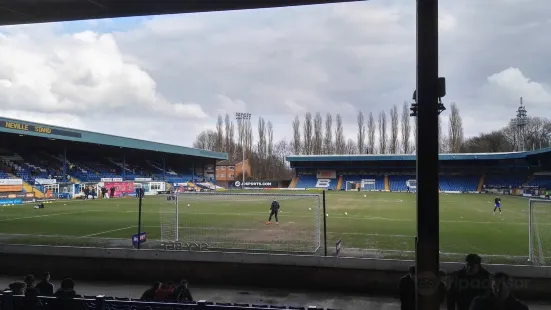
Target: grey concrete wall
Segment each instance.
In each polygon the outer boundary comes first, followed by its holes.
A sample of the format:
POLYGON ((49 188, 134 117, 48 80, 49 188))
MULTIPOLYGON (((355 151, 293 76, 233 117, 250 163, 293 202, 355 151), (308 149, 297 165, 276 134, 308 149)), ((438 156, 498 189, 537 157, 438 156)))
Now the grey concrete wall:
MULTIPOLYGON (((45 271, 50 271, 58 277, 70 276, 76 279, 109 281, 114 280, 136 280, 143 281, 187 279, 196 283, 223 285, 240 285, 297 289, 335 290, 348 292, 396 294, 398 280, 413 262, 406 261, 287 255, 279 255, 209 252, 183 252, 148 250, 84 248, 16 245, 0 245, 0 274, 19 276, 30 273, 40 274, 45 271)), ((551 268, 545 267, 498 265, 485 265, 492 272, 503 271, 515 278, 515 289, 518 295, 527 298, 549 298, 551 294, 551 268)), ((455 263, 443 263, 441 268, 449 272, 462 268, 463 264, 455 263)))

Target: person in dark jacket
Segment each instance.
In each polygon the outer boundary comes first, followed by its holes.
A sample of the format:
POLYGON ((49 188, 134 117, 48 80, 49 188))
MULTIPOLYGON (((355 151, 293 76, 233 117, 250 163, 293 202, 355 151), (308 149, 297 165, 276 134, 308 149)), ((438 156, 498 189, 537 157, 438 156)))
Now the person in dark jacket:
POLYGON ((27 288, 27 289, 33 287, 34 287, 34 285, 35 279, 33 275, 27 275, 24 279, 25 284, 26 282, 27 288))
POLYGON ((73 280, 69 278, 64 278, 61 283, 61 287, 56 291, 54 295, 55 297, 66 298, 80 298, 81 296, 77 294, 75 290, 74 289, 74 282, 73 280))
POLYGON ((50 281, 50 274, 49 272, 45 272, 43 276, 43 278, 36 286, 40 293, 40 296, 53 296, 54 292, 54 286, 50 281))
POLYGON ((9 290, 11 290, 14 296, 15 295, 24 295, 27 287, 27 285, 25 282, 18 281, 11 283, 9 286, 9 290))
POLYGON ((188 283, 186 280, 182 280, 179 286, 175 288, 171 295, 169 296, 169 300, 174 301, 189 301, 189 302, 193 301, 193 298, 189 289, 188 283))
POLYGON ((410 266, 408 270, 408 274, 401 278, 399 285, 399 289, 401 306, 401 310, 416 310, 416 304, 415 276, 416 270, 415 266, 410 266))
POLYGON ((447 310, 469 310, 472 300, 476 297, 487 294, 489 292, 490 280, 490 273, 481 266, 481 257, 476 254, 469 254, 466 258, 466 266, 458 271, 454 272, 451 276, 449 289, 447 295, 447 310))
POLYGON ((507 274, 500 272, 492 276, 491 283, 491 293, 485 296, 476 297, 471 304, 469 310, 528 310, 529 308, 519 300, 514 297, 511 292, 512 280, 507 274))
POLYGON ((144 301, 150 301, 154 300, 156 293, 160 288, 161 286, 161 282, 159 281, 155 281, 152 286, 143 293, 140 299, 144 301))

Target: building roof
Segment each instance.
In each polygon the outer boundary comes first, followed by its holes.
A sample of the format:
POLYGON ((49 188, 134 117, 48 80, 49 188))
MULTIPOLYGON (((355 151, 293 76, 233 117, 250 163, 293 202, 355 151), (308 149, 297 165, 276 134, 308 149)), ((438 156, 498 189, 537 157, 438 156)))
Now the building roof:
MULTIPOLYGON (((375 161, 416 161, 416 155, 382 155, 364 154, 362 155, 291 155, 286 157, 286 160, 290 162, 342 162, 375 161)), ((449 154, 439 154, 439 160, 445 161, 460 160, 494 160, 517 159, 525 159, 530 156, 541 154, 547 154, 551 155, 551 148, 546 148, 538 150, 523 152, 486 153, 471 153, 449 154)))
POLYGON ((182 155, 192 156, 222 160, 227 160, 227 153, 222 153, 186 147, 154 142, 122 137, 117 136, 67 128, 36 123, 27 121, 6 118, 0 117, 0 133, 7 133, 70 141, 76 142, 97 144, 117 147, 161 152, 182 155))
POLYGON ((361 0, 231 0, 211 0, 207 1, 187 0, 135 0, 131 1, 117 0, 0 0, 0 25, 6 25, 51 22, 77 20, 137 16, 170 14, 233 10, 305 5, 344 2, 352 2, 361 0))

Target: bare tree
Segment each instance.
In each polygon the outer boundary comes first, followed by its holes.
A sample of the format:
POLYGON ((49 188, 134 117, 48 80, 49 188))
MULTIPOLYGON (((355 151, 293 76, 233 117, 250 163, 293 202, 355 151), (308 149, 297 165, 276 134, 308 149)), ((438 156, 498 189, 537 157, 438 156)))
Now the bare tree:
POLYGON ((344 154, 358 154, 358 151, 359 149, 356 143, 353 139, 348 139, 347 143, 346 144, 344 154))
POLYGON ((387 152, 387 120, 385 111, 383 109, 379 115, 379 153, 382 154, 386 154, 387 152))
POLYGON ((302 146, 301 140, 300 125, 300 121, 298 115, 296 115, 292 125, 293 127, 293 135, 292 148, 293 154, 298 155, 299 155, 303 152, 301 152, 302 146))
POLYGON ((325 135, 323 143, 323 153, 326 154, 333 154, 334 152, 334 148, 332 136, 332 116, 329 112, 326 116, 325 125, 325 135))
POLYGON ((365 147, 366 131, 364 115, 362 111, 359 111, 357 116, 358 134, 357 141, 358 153, 361 154, 365 153, 365 147))
POLYGON ((224 132, 223 127, 224 123, 222 115, 218 115, 216 129, 216 146, 215 148, 217 152, 222 152, 224 147, 224 132))
POLYGON ((448 128, 448 141, 449 145, 448 148, 449 152, 454 153, 458 153, 460 152, 464 137, 462 119, 460 115, 459 110, 456 103, 451 103, 448 128))
MULTIPOLYGON (((273 127, 272 123, 268 120, 267 127, 267 157, 269 161, 267 164, 268 169, 268 173, 267 177, 271 179, 272 177, 273 179, 276 173, 277 167, 272 164, 270 164, 271 158, 272 160, 274 156, 273 139, 273 127)), ((283 161, 285 161, 285 158, 283 158, 283 161)))
POLYGON ((254 174, 262 179, 265 177, 267 166, 263 165, 266 161, 267 155, 266 131, 266 127, 265 120, 261 117, 259 117, 258 124, 258 137, 257 152, 256 156, 257 162, 255 162, 255 168, 254 174))
POLYGON ((551 120, 545 118, 539 117, 529 117, 525 129, 524 142, 525 146, 525 150, 533 150, 538 149, 549 146, 551 141, 551 120))
POLYGON ((440 115, 438 118, 439 146, 439 153, 447 153, 448 151, 448 139, 445 133, 442 129, 442 118, 440 115))
POLYGON ((391 154, 397 154, 398 152, 399 123, 398 110, 398 109, 396 105, 395 105, 390 109, 391 129, 390 135, 389 152, 391 154))
POLYGON ((367 153, 370 154, 374 154, 376 153, 375 146, 375 135, 376 127, 374 118, 372 113, 370 112, 368 119, 367 128, 367 153))
POLYGON ((210 130, 205 130, 207 131, 202 131, 196 138, 195 143, 194 141, 193 146, 196 148, 213 151, 215 150, 216 144, 217 135, 216 131, 210 130))
POLYGON ((232 133, 231 135, 229 131, 233 131, 232 124, 229 114, 226 114, 225 117, 224 122, 225 130, 224 147, 224 151, 228 153, 228 158, 232 159, 233 157, 233 153, 234 141, 230 139, 230 135, 232 139, 233 139, 232 133))
POLYGON ((410 142, 411 144, 411 140, 410 112, 409 107, 406 101, 404 103, 402 111, 401 120, 402 149, 403 153, 408 154, 412 153, 411 152, 411 147, 410 142))
POLYGON ((313 135, 312 150, 312 154, 317 155, 318 155, 322 154, 323 148, 323 120, 321 115, 318 111, 315 116, 314 121, 314 130, 313 135))
POLYGON ((336 117, 335 141, 335 153, 338 154, 344 154, 346 144, 344 136, 342 120, 340 114, 337 114, 336 117))
POLYGON ((309 155, 313 154, 312 153, 312 143, 313 133, 312 128, 313 130, 312 119, 312 114, 308 111, 305 115, 305 117, 303 125, 303 133, 304 139, 303 148, 304 154, 309 155))

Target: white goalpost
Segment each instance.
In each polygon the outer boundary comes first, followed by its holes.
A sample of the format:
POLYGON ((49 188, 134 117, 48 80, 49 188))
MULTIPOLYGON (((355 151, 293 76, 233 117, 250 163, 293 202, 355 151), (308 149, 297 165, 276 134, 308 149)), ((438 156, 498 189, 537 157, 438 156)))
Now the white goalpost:
POLYGON ((206 244, 210 250, 233 250, 314 254, 321 248, 321 236, 322 202, 319 194, 252 193, 204 192, 184 192, 166 196, 166 200, 160 209, 161 231, 161 242, 177 241, 183 244, 206 244), (270 212, 270 206, 275 199, 281 206, 278 216, 278 223, 273 217, 271 223, 267 223, 270 212))
POLYGON ((174 194, 166 196, 166 201, 163 201, 159 209, 160 218, 161 242, 174 242, 179 241, 179 210, 178 195, 174 194))
POLYGON ((528 212, 529 228, 529 261, 536 266, 549 266, 551 262, 551 200, 535 199, 530 199, 529 202, 528 212))

